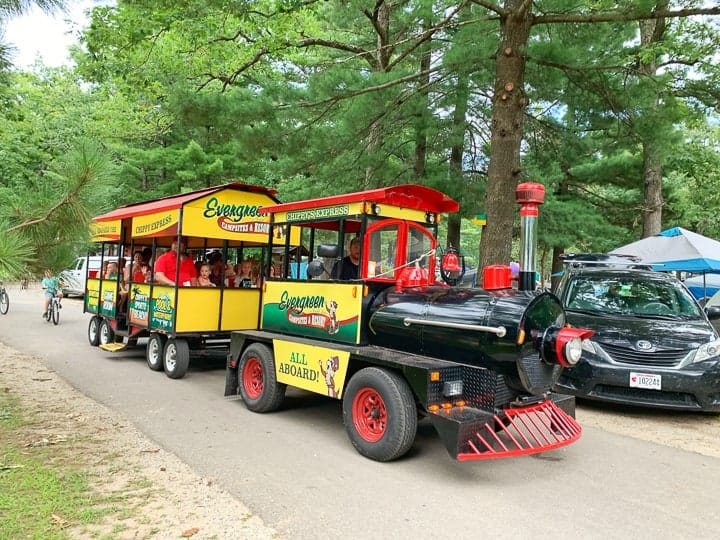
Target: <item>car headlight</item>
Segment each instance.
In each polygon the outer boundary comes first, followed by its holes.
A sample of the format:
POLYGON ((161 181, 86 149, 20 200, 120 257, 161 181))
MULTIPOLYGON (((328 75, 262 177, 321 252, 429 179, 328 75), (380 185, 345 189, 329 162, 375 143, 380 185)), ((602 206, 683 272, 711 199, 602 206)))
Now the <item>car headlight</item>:
POLYGON ((585 339, 583 340, 582 341, 582 350, 583 350, 592 354, 597 354, 597 352, 593 343, 589 339, 585 339))
POLYGON ((696 350, 694 360, 693 358, 693 363, 700 362, 716 356, 720 353, 720 339, 718 339, 702 345, 696 350))

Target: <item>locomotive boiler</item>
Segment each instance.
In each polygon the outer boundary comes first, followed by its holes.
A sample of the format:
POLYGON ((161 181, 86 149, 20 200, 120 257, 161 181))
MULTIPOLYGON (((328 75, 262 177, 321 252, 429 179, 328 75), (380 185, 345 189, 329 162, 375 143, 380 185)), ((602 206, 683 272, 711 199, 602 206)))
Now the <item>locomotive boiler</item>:
POLYGON ((436 241, 438 219, 446 212, 458 211, 457 203, 437 190, 415 185, 395 186, 350 194, 276 205, 266 209, 273 228, 283 228, 285 243, 275 260, 266 264, 279 267, 262 285, 259 328, 233 332, 226 379, 226 395, 239 395, 250 411, 266 412, 280 408, 288 385, 342 400, 344 425, 354 446, 363 455, 383 462, 400 457, 413 445, 418 419, 429 418, 450 454, 459 461, 540 453, 571 444, 582 432, 574 417, 574 398, 551 392, 563 369, 570 369, 580 358, 582 343, 592 332, 566 326, 564 308, 553 294, 536 290, 534 248, 536 217, 545 192, 540 184, 519 185, 516 198, 521 205, 521 254, 519 275, 513 276, 508 266, 492 266, 483 271, 483 289, 456 286, 464 271, 463 258, 452 248, 441 254, 436 241), (340 257, 352 238, 360 238, 361 252, 340 257), (334 278, 349 273, 351 278, 343 281, 334 278), (307 257, 298 247, 307 245, 307 257))

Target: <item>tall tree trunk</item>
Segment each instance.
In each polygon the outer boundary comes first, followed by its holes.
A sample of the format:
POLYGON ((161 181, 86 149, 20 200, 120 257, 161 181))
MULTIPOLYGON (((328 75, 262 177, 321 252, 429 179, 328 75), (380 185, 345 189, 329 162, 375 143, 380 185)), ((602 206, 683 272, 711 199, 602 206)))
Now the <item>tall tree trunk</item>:
MULTIPOLYGON (((661 142, 657 140, 658 134, 657 132, 642 134, 643 154, 643 183, 644 193, 643 216, 643 238, 652 236, 660 232, 662 227, 662 211, 664 203, 662 193, 662 169, 663 154, 661 142)), ((661 41, 665 32, 666 22, 663 17, 653 20, 640 21, 640 29, 641 43, 644 47, 661 41)), ((653 61, 640 64, 640 72, 642 76, 651 78, 657 75, 657 64, 653 61)), ((660 106, 660 96, 656 94, 653 99, 652 107, 645 114, 653 114, 657 117, 658 121, 662 121, 658 110, 660 106)), ((659 0, 656 4, 656 10, 667 10, 670 0, 659 0)))
MULTIPOLYGON (((376 44, 377 46, 377 55, 375 59, 375 65, 371 68, 377 72, 383 72, 388 68, 390 59, 389 29, 390 21, 390 7, 385 1, 380 0, 376 5, 372 15, 373 26, 377 34, 376 44)), ((374 154, 382 147, 383 141, 383 126, 379 120, 373 120, 369 127, 367 149, 368 154, 374 154)), ((369 189, 380 186, 382 179, 378 179, 374 178, 374 169, 370 167, 366 167, 365 174, 365 189, 369 189)))
MULTIPOLYGON (((459 72, 455 94, 455 104, 452 122, 452 133, 449 141, 451 146, 450 150, 449 179, 453 186, 454 191, 460 190, 464 180, 462 166, 468 104, 469 82, 468 76, 463 72, 459 72)), ((459 249, 460 245, 460 228, 461 222, 459 214, 450 214, 448 222, 446 246, 453 246, 459 249)))
MULTIPOLYGON (((428 91, 430 80, 431 53, 430 46, 430 41, 423 43, 420 61, 420 73, 423 74, 418 81, 421 88, 419 98, 418 109, 416 113, 417 117, 415 124, 415 134, 416 138, 415 147, 415 155, 413 167, 413 176, 416 181, 420 181, 425 177, 427 153, 427 132, 429 112, 428 91)), ((426 30, 430 25, 429 21, 423 20, 423 30, 426 30)))
MULTIPOLYGON (((561 278, 559 274, 564 268, 563 260, 559 257, 565 252, 565 246, 557 245, 552 247, 551 266, 551 290, 555 290, 557 287, 561 278)), ((566 169, 565 174, 565 179, 560 182, 555 192, 556 196, 561 197, 565 196, 569 192, 568 183, 568 177, 569 175, 566 169)))
POLYGON ((481 241, 481 267, 493 264, 508 264, 511 256, 512 236, 511 232, 516 212, 515 206, 507 203, 515 199, 514 192, 520 176, 520 151, 523 134, 523 115, 528 101, 523 89, 526 59, 525 52, 530 33, 532 0, 506 0, 501 21, 501 37, 500 46, 496 54, 496 74, 494 90, 490 156, 485 207, 488 220, 481 241))
POLYGON ((643 219, 643 230, 642 237, 645 238, 658 234, 661 230, 662 226, 662 210, 664 203, 662 193, 662 154, 657 143, 650 139, 645 139, 643 143, 643 170, 644 192, 643 219))

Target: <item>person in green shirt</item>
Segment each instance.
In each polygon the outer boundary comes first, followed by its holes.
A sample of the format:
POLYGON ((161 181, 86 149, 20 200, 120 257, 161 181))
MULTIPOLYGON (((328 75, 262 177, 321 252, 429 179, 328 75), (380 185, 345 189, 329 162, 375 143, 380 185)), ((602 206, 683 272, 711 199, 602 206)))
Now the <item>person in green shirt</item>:
POLYGON ((59 278, 53 275, 51 269, 45 269, 44 273, 44 277, 41 282, 41 285, 44 290, 44 305, 43 318, 46 318, 51 298, 54 296, 58 296, 58 298, 62 298, 62 293, 60 289, 59 278))

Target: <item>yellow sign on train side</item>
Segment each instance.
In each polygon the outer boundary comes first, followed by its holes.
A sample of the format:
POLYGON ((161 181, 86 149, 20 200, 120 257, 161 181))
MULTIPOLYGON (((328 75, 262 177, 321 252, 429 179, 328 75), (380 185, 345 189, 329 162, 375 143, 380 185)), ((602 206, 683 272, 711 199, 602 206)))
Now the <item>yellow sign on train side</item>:
POLYGON ((106 221, 90 222, 90 228, 91 240, 95 242, 112 241, 116 241, 120 239, 121 231, 121 220, 112 220, 110 221, 106 221))
POLYGON ((320 394, 324 394, 333 398, 341 398, 345 385, 345 381, 349 359, 349 352, 290 341, 273 340, 277 381, 320 394))
MULTIPOLYGON (((183 215, 182 234, 189 236, 235 240, 248 242, 267 243, 270 230, 270 215, 258 213, 262 207, 276 204, 274 200, 265 194, 241 191, 232 189, 225 189, 187 203, 183 208, 183 215)), ((274 236, 274 242, 280 244, 284 243, 283 231, 278 230, 274 236)))
POLYGON ((134 238, 143 237, 149 237, 172 236, 177 234, 179 221, 179 211, 175 209, 137 216, 132 218, 132 234, 134 238))

